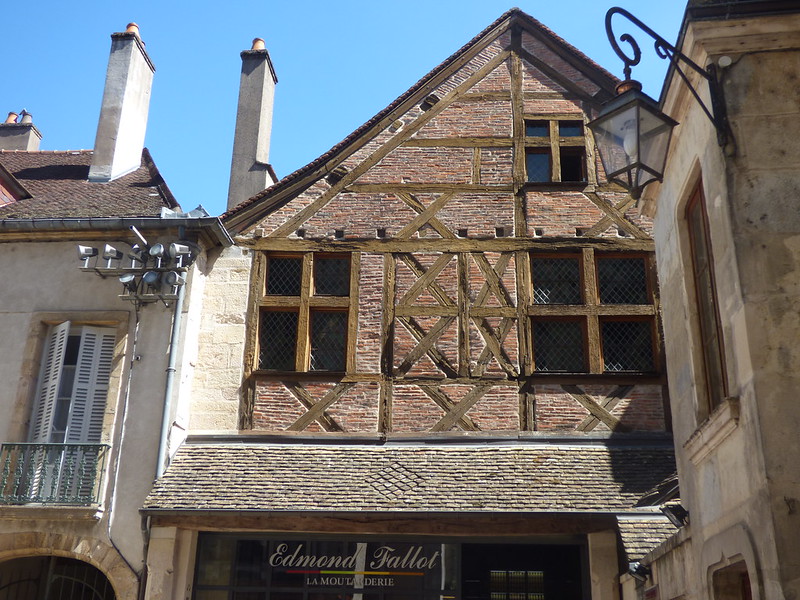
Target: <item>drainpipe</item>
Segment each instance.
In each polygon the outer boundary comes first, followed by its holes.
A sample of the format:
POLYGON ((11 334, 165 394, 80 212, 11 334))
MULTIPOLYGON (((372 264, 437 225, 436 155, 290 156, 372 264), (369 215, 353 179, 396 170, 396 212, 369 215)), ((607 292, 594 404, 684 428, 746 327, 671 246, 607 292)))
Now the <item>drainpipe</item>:
POLYGON ((166 467, 168 448, 168 440, 170 429, 170 423, 172 399, 172 393, 174 382, 175 366, 177 358, 177 350, 180 334, 185 284, 178 287, 177 298, 175 304, 175 312, 172 325, 168 363, 166 374, 164 405, 158 454, 158 459, 156 471, 156 480, 161 478, 166 467))

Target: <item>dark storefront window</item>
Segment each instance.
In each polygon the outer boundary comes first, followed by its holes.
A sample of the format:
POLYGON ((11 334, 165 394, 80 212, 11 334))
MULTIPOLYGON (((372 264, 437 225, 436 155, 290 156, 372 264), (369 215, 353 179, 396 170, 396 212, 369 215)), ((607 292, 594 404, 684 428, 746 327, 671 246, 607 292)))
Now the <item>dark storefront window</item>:
POLYGON ((579 545, 462 544, 403 541, 279 540, 257 537, 245 539, 223 534, 201 534, 199 540, 193 600, 552 600, 583 600, 581 550, 579 545))

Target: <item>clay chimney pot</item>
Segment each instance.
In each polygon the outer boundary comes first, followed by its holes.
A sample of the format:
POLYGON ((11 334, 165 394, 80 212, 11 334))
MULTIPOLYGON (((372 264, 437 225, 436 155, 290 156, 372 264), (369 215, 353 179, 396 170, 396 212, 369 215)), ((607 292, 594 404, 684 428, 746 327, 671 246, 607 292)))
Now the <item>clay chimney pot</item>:
POLYGON ((18 114, 14 112, 9 112, 7 118, 4 123, 7 124, 12 124, 17 122, 18 114))
POLYGON ((259 38, 255 38, 252 43, 252 47, 251 50, 264 50, 265 48, 265 42, 263 39, 259 38))

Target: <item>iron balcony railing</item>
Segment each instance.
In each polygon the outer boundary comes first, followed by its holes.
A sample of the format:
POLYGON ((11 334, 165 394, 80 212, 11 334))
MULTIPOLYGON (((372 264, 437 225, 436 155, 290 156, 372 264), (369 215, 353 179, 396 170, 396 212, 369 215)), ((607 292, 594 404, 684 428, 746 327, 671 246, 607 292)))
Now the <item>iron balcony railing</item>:
POLYGON ((0 449, 0 504, 21 504, 32 503, 74 505, 90 505, 99 503, 99 494, 105 470, 109 446, 102 444, 48 444, 26 443, 4 443, 0 449))

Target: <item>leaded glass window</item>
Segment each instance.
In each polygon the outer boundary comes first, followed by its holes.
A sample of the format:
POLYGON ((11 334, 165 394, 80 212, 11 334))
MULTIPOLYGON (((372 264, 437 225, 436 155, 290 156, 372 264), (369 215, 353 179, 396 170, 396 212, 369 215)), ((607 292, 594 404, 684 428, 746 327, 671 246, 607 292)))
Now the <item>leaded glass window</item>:
POLYGON ((598 284, 601 304, 645 304, 649 303, 644 257, 623 258, 619 257, 600 257, 597 262, 598 284))
POLYGON ((298 257, 270 257, 267 266, 267 278, 266 293, 270 295, 293 296, 299 296, 300 292, 302 271, 302 259, 298 257))
POLYGON ((534 303, 539 304, 580 304, 582 300, 581 295, 580 259, 573 257, 561 258, 539 257, 534 256, 532 260, 532 271, 534 303))
POLYGON ((608 372, 647 372, 654 370, 653 353, 652 325, 650 321, 633 320, 619 321, 608 320, 601 323, 604 369, 608 372))
POLYGON ((586 371, 584 355, 583 329, 580 322, 570 320, 540 321, 536 320, 533 324, 534 359, 536 371, 543 372, 568 372, 577 373, 586 371))
POLYGON ((316 252, 300 254, 268 254, 264 257, 265 265, 264 295, 258 301, 259 328, 256 340, 258 348, 257 369, 269 371, 344 371, 348 369, 347 341, 349 320, 355 318, 353 311, 357 303, 350 297, 351 285, 351 255, 316 252))

